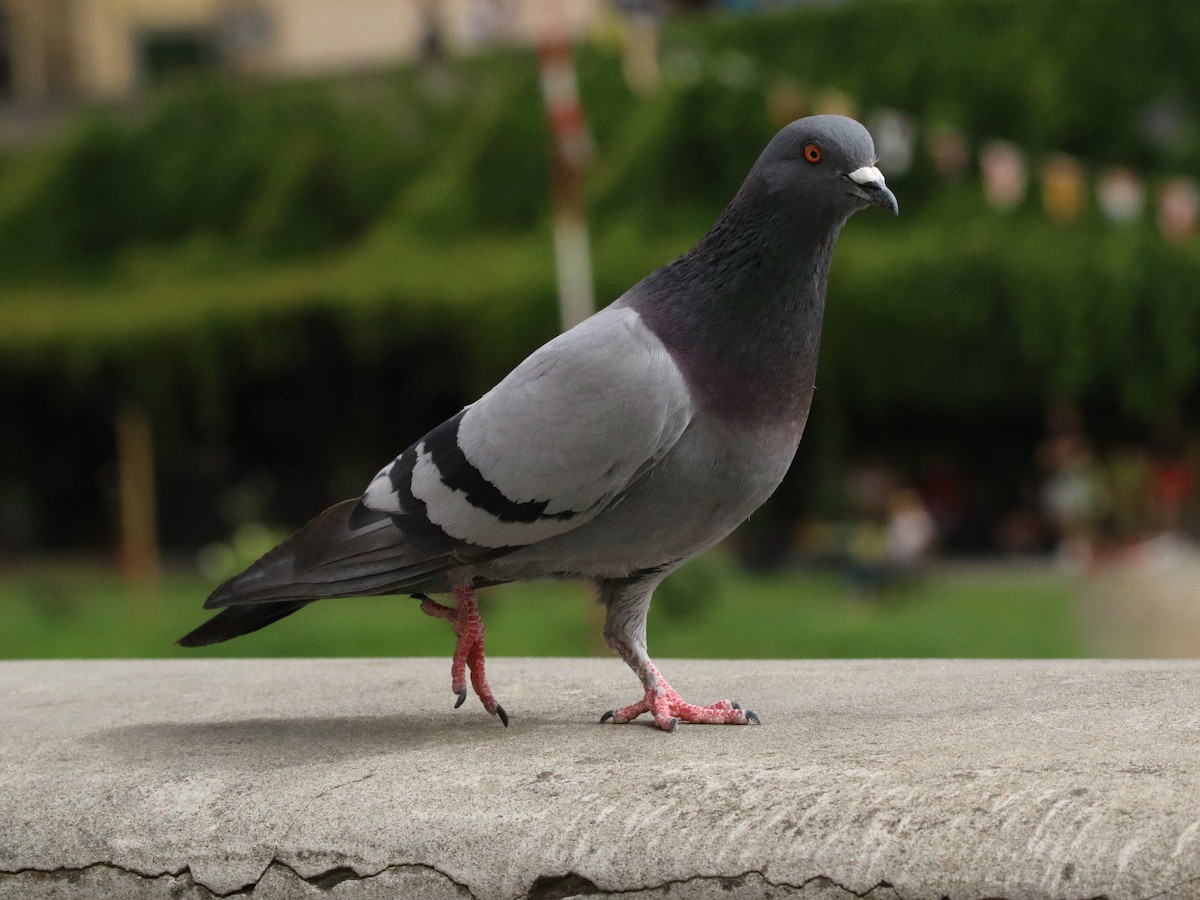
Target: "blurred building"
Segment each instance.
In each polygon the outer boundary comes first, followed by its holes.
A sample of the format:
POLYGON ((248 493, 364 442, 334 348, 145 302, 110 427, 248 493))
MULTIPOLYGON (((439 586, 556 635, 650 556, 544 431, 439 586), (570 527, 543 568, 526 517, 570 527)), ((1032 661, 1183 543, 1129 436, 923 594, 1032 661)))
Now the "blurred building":
POLYGON ((551 17, 574 32, 585 30, 607 5, 603 0, 0 0, 0 101, 34 105, 92 98, 119 98, 181 70, 207 67, 266 74, 303 74, 334 70, 365 69, 441 52, 468 52, 488 45, 532 43, 551 17))

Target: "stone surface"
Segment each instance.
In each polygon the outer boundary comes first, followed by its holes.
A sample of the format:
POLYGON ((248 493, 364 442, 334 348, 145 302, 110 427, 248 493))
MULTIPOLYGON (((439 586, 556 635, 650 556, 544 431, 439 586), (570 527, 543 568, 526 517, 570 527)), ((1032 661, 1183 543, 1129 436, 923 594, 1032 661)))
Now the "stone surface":
POLYGON ((620 890, 632 897, 802 897, 811 900, 951 898, 1183 899, 1200 897, 1200 662, 806 661, 664 661, 662 670, 688 700, 737 698, 762 714, 762 727, 684 726, 672 736, 644 726, 599 725, 601 711, 633 700, 639 691, 619 661, 494 658, 488 671, 513 723, 506 731, 473 700, 453 711, 448 660, 272 660, 0 662, 0 898, 277 896, 281 897, 555 898, 620 890))

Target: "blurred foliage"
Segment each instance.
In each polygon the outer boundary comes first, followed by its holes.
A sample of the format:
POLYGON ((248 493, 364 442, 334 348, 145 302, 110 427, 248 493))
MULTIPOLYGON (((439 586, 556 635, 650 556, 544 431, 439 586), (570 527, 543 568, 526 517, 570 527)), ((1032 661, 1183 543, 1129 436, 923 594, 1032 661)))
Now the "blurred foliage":
POLYGON ((919 2, 846 3, 804 12, 680 23, 673 42, 676 53, 710 56, 729 50, 772 63, 773 68, 815 86, 838 88, 864 104, 893 106, 921 117, 951 123, 971 135, 1009 138, 1034 151, 1066 151, 1098 163, 1125 163, 1136 167, 1196 171, 1200 166, 1200 127, 1195 106, 1200 94, 1200 21, 1190 0, 1162 0, 1151 5, 1118 0, 926 0, 919 2), (1182 106, 1190 125, 1164 144, 1149 138, 1142 126, 1147 113, 1165 104, 1182 106))
MULTIPOLYGON (((377 383, 412 360, 397 395, 373 398, 375 435, 345 412, 364 452, 401 445, 447 410, 446 396, 467 401, 556 329, 548 190, 548 134, 533 53, 515 51, 378 74, 278 83, 210 78, 166 88, 128 107, 91 109, 49 143, 0 156, 0 415, 15 422, 58 393, 87 397, 99 408, 129 394, 150 406, 160 427, 188 415, 216 434, 271 420, 272 411, 240 405, 274 379, 331 368, 328 341, 377 383), (421 404, 422 380, 451 386, 421 404)), ((664 87, 652 97, 632 97, 613 48, 580 47, 579 80, 598 152, 589 187, 598 298, 604 303, 693 243, 717 215, 774 129, 771 92, 783 84, 810 98, 833 87, 859 100, 865 114, 882 104, 906 111, 924 126, 953 124, 973 141, 1007 136, 1030 150, 1077 152, 1088 166, 1123 162, 1150 176, 1200 169, 1200 20, 1181 1, 1135 6, 1121 0, 932 0, 839 5, 759 17, 679 17, 663 36, 664 87), (1145 123, 1163 108, 1174 111, 1182 125, 1166 141, 1145 123)), ((1200 246, 1166 244, 1148 219, 1117 227, 1091 209, 1079 223, 1055 224, 1039 214, 1035 196, 1012 214, 990 210, 972 178, 953 183, 937 175, 922 149, 907 177, 891 178, 904 211, 899 221, 864 213, 845 232, 834 265, 818 403, 845 411, 1039 409, 1048 397, 1086 401, 1134 424, 1172 415, 1198 398, 1200 371, 1200 246)), ((38 441, 0 445, 0 462, 15 467, 38 441)))
POLYGON ((93 110, 51 147, 16 157, 0 176, 0 265, 9 277, 108 262, 123 249, 142 244, 166 244, 195 235, 219 236, 274 255, 309 253, 361 235, 389 203, 402 179, 416 170, 422 149, 375 108, 338 99, 332 86, 240 87, 228 82, 192 83, 161 95, 131 121, 117 111, 93 110))
POLYGON ((877 409, 895 402, 917 403, 931 412, 1035 406, 1049 398, 1107 399, 1112 413, 1143 422, 1177 410, 1200 382, 1200 252, 1167 243, 1149 228, 1118 228, 1099 221, 1064 227, 1030 211, 999 219, 978 205, 968 216, 969 200, 951 195, 931 205, 918 226, 898 228, 885 235, 849 228, 843 236, 832 276, 823 354, 822 389, 835 393, 835 402, 877 409))

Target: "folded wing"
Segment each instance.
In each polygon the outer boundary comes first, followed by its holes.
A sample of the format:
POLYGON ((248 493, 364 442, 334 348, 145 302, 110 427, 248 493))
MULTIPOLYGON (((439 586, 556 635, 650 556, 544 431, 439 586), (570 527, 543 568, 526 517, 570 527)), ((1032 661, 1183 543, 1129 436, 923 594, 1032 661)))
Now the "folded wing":
POLYGON ((536 351, 493 390, 418 441, 375 477, 362 499, 367 508, 390 514, 415 544, 427 543, 431 551, 448 544, 481 548, 508 548, 528 545, 582 525, 603 510, 670 449, 691 420, 692 404, 684 379, 667 351, 632 309, 614 305, 536 351))

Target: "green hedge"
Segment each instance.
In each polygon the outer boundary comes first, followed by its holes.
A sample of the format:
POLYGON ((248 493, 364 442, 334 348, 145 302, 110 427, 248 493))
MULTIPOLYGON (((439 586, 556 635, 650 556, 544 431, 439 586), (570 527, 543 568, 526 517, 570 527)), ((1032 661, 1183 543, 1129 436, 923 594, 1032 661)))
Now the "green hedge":
POLYGON ((1110 418, 1142 423, 1180 411, 1200 384, 1200 251, 1164 243, 1150 227, 1117 228, 1098 223, 1063 227, 1029 211, 1004 217, 989 213, 980 201, 960 197, 932 206, 919 227, 898 220, 885 236, 881 229, 846 227, 835 259, 824 340, 821 386, 851 408, 883 409, 894 403, 936 411, 1037 408, 1048 400, 1103 400, 1110 418))
POLYGON ((295 255, 328 248, 364 234, 395 197, 398 183, 417 169, 427 149, 371 106, 336 101, 333 88, 302 87, 244 90, 227 83, 197 83, 162 95, 132 123, 116 112, 95 109, 83 117, 61 141, 13 159, 0 174, 0 267, 7 278, 109 266, 121 252, 142 245, 166 245, 200 235, 218 237, 265 256, 295 255))
MULTIPOLYGON (((103 371, 118 383, 156 358, 185 378, 207 379, 218 356, 288 358, 266 338, 274 321, 312 309, 334 309, 348 336, 390 350, 427 330, 457 333, 479 361, 471 381, 484 385, 555 327, 546 181, 548 137, 532 53, 515 52, 372 76, 270 84, 207 80, 168 88, 134 109, 92 109, 59 139, 0 159, 0 368, 54 378, 103 371), (408 324, 404 336, 391 338, 379 322, 408 324)), ((778 80, 843 89, 864 102, 908 110, 921 123, 956 123, 973 139, 1005 135, 1032 149, 1077 151, 1090 163, 1125 162, 1149 174, 1200 169, 1197 117, 1184 100, 1200 96, 1200 20, 1179 4, 1136 5, 1115 0, 850 3, 767 17, 674 19, 663 39, 666 82, 659 94, 635 100, 621 82, 619 58, 603 46, 580 48, 580 78, 599 154, 589 184, 599 298, 604 302, 693 242, 726 202, 773 129, 766 95, 778 80), (1146 142, 1140 126, 1148 108, 1178 105, 1185 126, 1168 146, 1146 142)), ((849 408, 879 409, 898 403, 939 410, 1038 404, 1047 394, 1107 401, 1117 413, 1139 422, 1193 401, 1200 381, 1200 251, 1161 242, 1148 221, 1120 229, 1090 216, 1073 226, 1051 225, 1030 204, 1011 216, 988 210, 971 182, 947 186, 920 156, 910 176, 892 179, 905 213, 896 222, 866 213, 848 227, 835 263, 821 386, 849 408)))
MULTIPOLYGON (((0 279, 106 265, 129 246, 167 244, 201 235, 220 237, 264 258, 308 254, 350 244, 385 218, 444 233, 527 231, 545 218, 546 134, 533 55, 513 53, 366 78, 265 85, 209 80, 167 89, 135 111, 93 109, 60 140, 0 163, 0 279)), ((1191 99, 1200 96, 1200 20, 1183 1, 1135 5, 1126 0, 929 0, 851 4, 754 17, 678 17, 665 32, 663 54, 669 85, 656 96, 635 102, 621 82, 619 63, 604 47, 580 49, 582 89, 601 153, 590 191, 600 227, 626 220, 692 227, 725 201, 773 128, 762 94, 781 78, 811 89, 840 88, 869 108, 884 105, 908 111, 921 121, 954 123, 974 138, 1008 136, 1034 151, 1065 150, 1094 163, 1123 162, 1149 173, 1200 171, 1200 119, 1191 99), (1145 137, 1144 119, 1157 108, 1176 110, 1182 125, 1172 141, 1156 142, 1145 137)))
POLYGON ((949 122, 978 137, 1008 137, 1036 151, 1059 150, 1078 154, 1093 162, 1119 162, 1145 169, 1200 171, 1200 109, 1200 18, 1190 0, 1139 3, 1128 0, 922 0, 918 2, 863 2, 822 6, 803 12, 756 17, 679 21, 666 49, 712 56, 723 51, 739 51, 772 72, 797 78, 814 87, 837 87, 865 104, 893 106, 924 118, 949 122), (1184 126, 1175 139, 1164 144, 1146 140, 1141 125, 1149 107, 1164 104, 1178 109, 1184 126))

